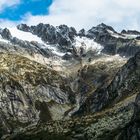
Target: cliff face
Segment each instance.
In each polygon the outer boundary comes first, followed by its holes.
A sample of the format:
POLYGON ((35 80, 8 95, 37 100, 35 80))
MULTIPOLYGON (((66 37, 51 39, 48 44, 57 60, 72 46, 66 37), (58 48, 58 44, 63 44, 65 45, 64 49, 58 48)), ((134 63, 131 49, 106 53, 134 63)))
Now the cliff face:
POLYGON ((66 79, 58 74, 56 71, 50 69, 45 66, 30 60, 24 57, 19 56, 17 55, 0 53, 0 116, 3 127, 9 131, 12 131, 16 124, 20 126, 20 124, 25 125, 23 124, 28 124, 39 121, 44 122, 49 121, 55 119, 61 119, 65 111, 67 111, 70 107, 71 101, 69 97, 72 93, 69 88, 67 88, 68 84, 66 79), (54 110, 55 106, 57 108, 55 113, 54 110))
POLYGON ((107 106, 110 106, 110 104, 113 104, 121 100, 123 100, 123 98, 130 96, 137 93, 138 92, 140 87, 139 84, 140 80, 139 78, 140 70, 139 72, 140 67, 139 62, 140 62, 139 57, 140 59, 140 53, 137 53, 134 57, 129 60, 128 61, 118 72, 115 76, 110 85, 105 88, 102 87, 97 89, 95 92, 94 91, 88 99, 87 97, 87 100, 81 107, 77 113, 81 114, 80 113, 80 112, 84 113, 85 112, 94 112, 99 111, 107 106))
POLYGON ((139 104, 139 93, 134 103, 134 112, 132 117, 130 121, 122 130, 118 131, 118 132, 115 136, 117 140, 127 140, 125 139, 129 140, 133 140, 133 139, 135 140, 139 140, 140 139, 139 128, 140 130, 139 115, 140 111, 139 104))
POLYGON ((119 132, 124 129, 125 126, 130 122, 134 112, 133 104, 132 103, 134 100, 135 96, 128 98, 122 102, 115 104, 115 106, 110 109, 106 109, 106 110, 101 112, 94 115, 93 114, 75 118, 67 120, 61 121, 55 121, 47 123, 41 124, 43 125, 37 126, 33 125, 27 128, 23 129, 19 132, 16 132, 16 135, 14 135, 6 136, 7 139, 28 139, 42 139, 46 140, 57 139, 71 140, 72 139, 80 140, 81 139, 86 140, 84 139, 90 140, 94 139, 99 140, 109 140, 107 139, 113 140, 117 137, 119 132))

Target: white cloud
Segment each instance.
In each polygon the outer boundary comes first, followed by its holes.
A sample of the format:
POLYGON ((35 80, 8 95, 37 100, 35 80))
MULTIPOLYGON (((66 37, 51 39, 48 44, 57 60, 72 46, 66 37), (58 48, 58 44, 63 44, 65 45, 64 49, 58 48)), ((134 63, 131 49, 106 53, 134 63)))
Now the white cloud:
MULTIPOLYGON (((4 12, 2 11, 6 9, 4 8, 10 7, 14 8, 14 6, 18 6, 19 3, 20 5, 21 0, 0 0, 0 13, 4 12)), ((11 27, 15 26, 21 22, 14 22, 7 19, 0 19, 0 27, 3 28, 7 27, 11 27)))
POLYGON ((34 16, 29 13, 24 16, 21 22, 26 23, 30 25, 34 25, 40 23, 40 22, 53 24, 54 25, 67 24, 67 25, 76 27, 78 29, 84 28, 88 29, 94 26, 103 22, 112 26, 116 29, 119 30, 124 28, 127 29, 136 29, 140 30, 140 24, 139 26, 140 20, 140 14, 139 16, 140 10, 140 0, 89 0, 54 0, 53 4, 50 6, 49 11, 49 15, 35 16, 34 16))
POLYGON ((0 28, 13 27, 14 27, 19 24, 20 24, 20 20, 19 22, 14 22, 9 20, 1 19, 0 20, 0 28))
POLYGON ((5 8, 9 7, 14 6, 20 3, 20 0, 0 0, 0 12, 2 12, 5 8))
POLYGON ((140 1, 138 0, 87 0, 73 0, 75 1, 69 0, 55 0, 51 6, 49 12, 50 12, 48 16, 33 16, 29 14, 24 17, 23 21, 28 23, 29 25, 36 24, 40 22, 53 24, 54 25, 65 24, 76 27, 78 29, 85 28, 89 28, 102 22, 104 22, 107 24, 114 26, 118 30, 123 28, 140 29, 140 25, 138 25, 138 24, 140 17, 139 15, 140 11, 140 1))

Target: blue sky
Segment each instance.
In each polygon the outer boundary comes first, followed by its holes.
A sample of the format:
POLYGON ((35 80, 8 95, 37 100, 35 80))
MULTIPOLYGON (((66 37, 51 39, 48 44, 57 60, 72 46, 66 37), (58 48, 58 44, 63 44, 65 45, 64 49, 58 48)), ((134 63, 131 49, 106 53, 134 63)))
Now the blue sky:
POLYGON ((116 30, 120 31, 123 29, 133 29, 140 30, 140 0, 0 0, 0 27, 13 26, 14 26, 21 23, 25 23, 29 25, 35 25, 39 23, 49 23, 56 26, 62 24, 66 24, 66 25, 75 27, 78 31, 82 28, 88 29, 99 24, 103 22, 104 23, 113 26, 116 30))
POLYGON ((9 7, 6 7, 2 12, 1 14, 0 12, 0 18, 3 19, 7 19, 15 21, 20 20, 21 20, 24 15, 28 13, 32 14, 33 15, 47 15, 49 13, 48 9, 52 2, 52 0, 21 0, 19 4, 9 7))

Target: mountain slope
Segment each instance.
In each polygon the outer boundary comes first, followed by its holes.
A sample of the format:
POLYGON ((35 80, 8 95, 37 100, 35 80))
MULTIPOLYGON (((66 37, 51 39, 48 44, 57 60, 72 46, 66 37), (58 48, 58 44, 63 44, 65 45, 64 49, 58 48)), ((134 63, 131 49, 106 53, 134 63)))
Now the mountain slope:
MULTIPOLYGON (((112 27, 104 24, 103 23, 87 31, 84 29, 78 32, 74 28, 63 25, 55 27, 50 24, 41 24, 34 26, 29 26, 25 24, 18 25, 17 28, 10 28, 0 29, 0 135, 1 139, 65 139, 75 140, 80 139, 95 139, 99 140, 120 138, 128 129, 123 130, 128 124, 131 129, 133 125, 133 118, 137 118, 135 114, 137 109, 134 105, 135 98, 139 92, 140 88, 139 86, 140 50, 139 31, 123 31, 120 33, 116 32, 112 27)), ((127 135, 124 135, 124 140, 127 135)))
MULTIPOLYGON (((118 79, 115 86, 119 88, 116 91, 116 93, 120 92, 115 103, 113 97, 112 99, 112 95, 111 93, 110 95, 108 91, 108 96, 106 94, 106 92, 104 92, 104 98, 106 102, 107 97, 110 99, 107 103, 112 105, 104 109, 104 110, 97 113, 92 114, 92 110, 89 110, 90 116, 89 114, 81 116, 82 117, 75 117, 71 119, 65 121, 59 120, 61 121, 55 121, 48 123, 44 123, 39 126, 32 126, 28 127, 28 132, 26 129, 22 129, 17 135, 13 135, 10 137, 7 136, 7 138, 14 139, 22 138, 23 137, 26 139, 40 139, 40 138, 45 140, 48 139, 67 139, 65 140, 74 139, 85 139, 108 140, 106 139, 114 140, 131 139, 129 140, 135 139, 139 139, 139 93, 139 80, 138 80, 140 75, 139 71, 140 57, 140 52, 139 52, 125 64, 116 75, 110 86, 111 87, 114 82, 114 80, 118 79), (129 86, 125 87, 125 92, 121 89, 122 83, 121 85, 122 80, 124 82, 128 82, 129 86), (125 93, 126 93, 124 98, 122 99, 124 100, 118 100, 123 97, 121 96, 125 93), (132 69, 125 69, 129 67, 130 65, 132 69), (121 80, 120 82, 120 78, 117 78, 121 75, 121 80), (135 79, 136 83, 133 83, 135 79), (134 133, 130 132, 133 130, 134 133), (132 92, 130 93, 130 95, 128 91, 132 92), (135 103, 135 99, 136 97, 136 101, 135 103), (112 104, 112 100, 114 103, 112 104), (35 134, 32 133, 35 132, 35 134), (127 70, 128 72, 125 71, 127 70)), ((100 104, 104 104, 104 101, 102 97, 97 99, 96 99, 100 104)), ((115 97, 115 92, 111 92, 115 97)), ((95 99, 96 98, 89 98, 94 101, 95 99)), ((116 88, 111 88, 112 90, 116 88)), ((96 94, 95 92, 93 95, 96 94)))
POLYGON ((54 119, 58 119, 62 118, 65 112, 69 109, 72 104, 70 97, 70 95, 72 95, 71 89, 67 88, 67 79, 66 79, 62 77, 55 71, 47 68, 47 67, 21 56, 11 54, 7 54, 1 53, 0 56, 0 94, 0 103, 1 115, 0 113, 2 123, 6 129, 10 129, 10 132, 15 126, 13 125, 17 122, 20 124, 28 124, 39 121, 48 121, 54 119), (53 110, 55 107, 56 106, 57 108, 55 113, 53 110), (16 122, 12 124, 12 122, 16 122))

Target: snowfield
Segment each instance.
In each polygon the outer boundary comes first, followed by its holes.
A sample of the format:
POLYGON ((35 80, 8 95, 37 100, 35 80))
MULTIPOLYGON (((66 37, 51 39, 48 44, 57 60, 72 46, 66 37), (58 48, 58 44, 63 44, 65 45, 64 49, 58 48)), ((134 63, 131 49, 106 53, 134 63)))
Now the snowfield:
POLYGON ((39 43, 44 44, 44 42, 40 39, 42 38, 36 37, 38 36, 31 34, 33 33, 26 32, 19 30, 15 27, 13 28, 8 28, 10 31, 12 36, 22 40, 29 41, 29 42, 33 41, 37 41, 39 43))
MULTIPOLYGON (((8 28, 11 33, 12 36, 18 38, 18 39, 31 42, 31 41, 35 41, 43 45, 40 46, 43 48, 47 48, 51 50, 52 50, 53 53, 59 56, 63 56, 64 54, 65 53, 61 53, 55 46, 48 45, 44 42, 40 39, 42 38, 37 37, 39 36, 33 35, 33 34, 29 32, 25 32, 20 30, 15 27, 13 28, 8 28)), ((1 40, 6 42, 6 40, 4 40, 1 38, 0 37, 0 42, 1 40)))

